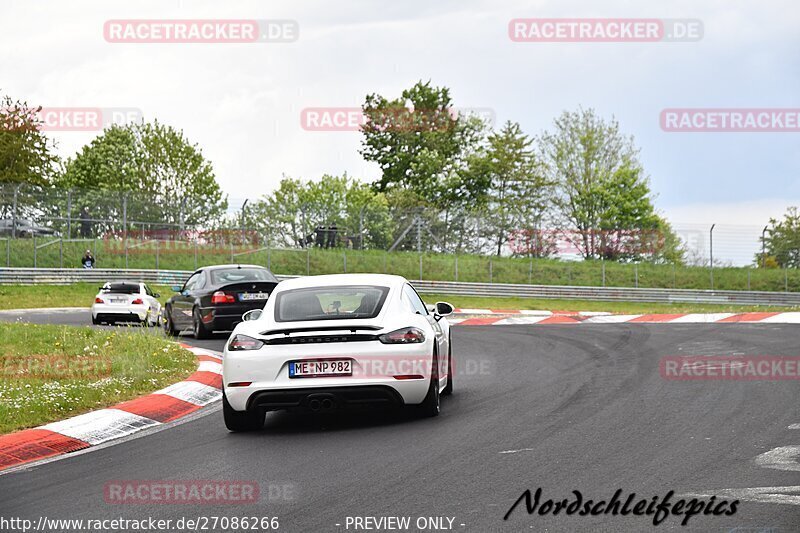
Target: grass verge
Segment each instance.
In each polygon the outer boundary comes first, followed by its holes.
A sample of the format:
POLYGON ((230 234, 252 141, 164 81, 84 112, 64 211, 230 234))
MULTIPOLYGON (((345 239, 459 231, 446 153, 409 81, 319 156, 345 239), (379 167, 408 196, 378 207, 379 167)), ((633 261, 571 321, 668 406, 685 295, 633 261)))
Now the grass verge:
POLYGON ((192 353, 163 338, 139 329, 110 331, 90 328, 19 323, 0 323, 0 376, 0 434, 40 425, 111 405, 140 396, 179 381, 196 369, 195 357, 192 353))

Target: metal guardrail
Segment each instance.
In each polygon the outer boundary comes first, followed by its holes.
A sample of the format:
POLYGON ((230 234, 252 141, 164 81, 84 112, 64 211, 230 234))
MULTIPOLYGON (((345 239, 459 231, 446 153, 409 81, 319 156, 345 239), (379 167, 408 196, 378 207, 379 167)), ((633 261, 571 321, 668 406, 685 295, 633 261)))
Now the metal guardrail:
MULTIPOLYGON (((800 306, 800 293, 755 291, 723 291, 680 289, 600 287, 558 286, 436 281, 410 281, 421 292, 477 296, 518 297, 553 299, 579 299, 603 301, 624 301, 666 303, 688 303, 779 306, 800 306)), ((168 270, 81 269, 54 269, 0 268, 0 284, 66 284, 78 282, 103 282, 113 280, 133 280, 166 285, 182 284, 192 271, 168 270)), ((276 276, 282 280, 298 276, 276 276)))

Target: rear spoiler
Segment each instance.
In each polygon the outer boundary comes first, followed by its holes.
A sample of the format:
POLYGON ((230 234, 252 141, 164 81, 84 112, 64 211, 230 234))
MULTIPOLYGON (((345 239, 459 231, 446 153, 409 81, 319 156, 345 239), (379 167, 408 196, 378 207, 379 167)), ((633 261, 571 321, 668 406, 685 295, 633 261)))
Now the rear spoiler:
POLYGON ((342 325, 340 326, 327 326, 315 327, 293 328, 270 330, 259 333, 262 335, 289 335, 293 333, 317 332, 326 331, 348 331, 355 332, 359 330, 372 331, 378 331, 384 329, 380 326, 358 325, 342 325))

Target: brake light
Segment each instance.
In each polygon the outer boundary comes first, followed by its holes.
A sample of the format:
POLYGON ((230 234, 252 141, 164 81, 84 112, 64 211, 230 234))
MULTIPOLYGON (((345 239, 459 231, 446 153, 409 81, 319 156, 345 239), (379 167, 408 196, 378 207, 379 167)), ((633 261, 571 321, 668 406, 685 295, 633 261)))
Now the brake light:
POLYGON ((245 335, 237 334, 233 336, 228 345, 228 351, 241 351, 258 350, 264 346, 263 342, 257 339, 245 335))
POLYGON ((235 303, 235 299, 233 295, 228 294, 222 291, 217 291, 212 295, 211 304, 218 304, 235 303))
POLYGON ((98 297, 95 298, 95 303, 99 304, 103 304, 104 302, 105 301, 98 297))
POLYGON ((378 339, 381 343, 388 344, 398 344, 421 343, 425 341, 424 333, 420 329, 413 327, 407 327, 390 332, 379 336, 378 339))
POLYGON ((249 386, 253 383, 251 382, 232 382, 227 384, 228 387, 245 387, 249 386))
POLYGON ((136 298, 131 302, 133 306, 134 305, 143 305, 144 303, 142 299, 140 298, 136 298))

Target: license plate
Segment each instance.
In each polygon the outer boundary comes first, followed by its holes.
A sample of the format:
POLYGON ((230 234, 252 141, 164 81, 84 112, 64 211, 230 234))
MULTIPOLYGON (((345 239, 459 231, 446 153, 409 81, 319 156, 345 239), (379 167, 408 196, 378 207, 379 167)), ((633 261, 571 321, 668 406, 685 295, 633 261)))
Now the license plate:
POLYGON ((112 298, 108 301, 113 304, 123 304, 128 302, 128 299, 122 298, 112 298))
POLYGON ((315 360, 293 361, 289 363, 289 378, 317 377, 336 376, 348 376, 352 375, 352 360, 346 359, 341 360, 315 360))
POLYGON ((264 292, 258 292, 256 293, 242 293, 239 295, 240 301, 268 300, 269 294, 264 292))

